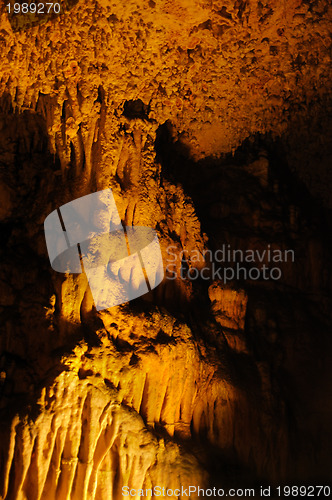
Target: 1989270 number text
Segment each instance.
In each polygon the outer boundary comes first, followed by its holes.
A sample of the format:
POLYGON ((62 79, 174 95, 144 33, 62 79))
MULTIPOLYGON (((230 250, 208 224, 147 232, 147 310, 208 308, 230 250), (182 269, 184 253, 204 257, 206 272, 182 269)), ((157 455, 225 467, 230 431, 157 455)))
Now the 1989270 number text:
POLYGON ((59 3, 21 3, 23 4, 15 3, 13 4, 9 3, 6 6, 9 14, 13 13, 16 14, 49 14, 53 13, 58 14, 61 12, 61 7, 59 3))

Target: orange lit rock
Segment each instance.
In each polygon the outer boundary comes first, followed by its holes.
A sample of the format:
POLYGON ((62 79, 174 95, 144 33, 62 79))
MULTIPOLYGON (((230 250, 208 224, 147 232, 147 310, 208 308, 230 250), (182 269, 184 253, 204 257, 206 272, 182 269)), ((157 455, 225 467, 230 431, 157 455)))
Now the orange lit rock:
MULTIPOLYGON (((78 2, 56 19, 14 32, 5 11, 1 7, 0 116, 0 215, 2 238, 0 249, 0 406, 1 414, 0 465, 0 497, 5 500, 120 499, 123 484, 138 489, 157 485, 172 488, 194 484, 205 485, 229 481, 229 463, 237 466, 234 482, 253 480, 306 483, 330 474, 331 388, 328 384, 332 277, 330 271, 329 220, 331 168, 331 6, 329 0, 252 1, 158 0, 78 2), (85 275, 58 275, 49 268, 42 225, 46 216, 57 207, 80 196, 111 187, 123 224, 156 228, 165 264, 170 245, 176 255, 199 255, 226 242, 240 248, 272 245, 297 249, 297 262, 282 264, 283 280, 276 284, 246 283, 244 288, 179 278, 182 262, 176 259, 176 276, 140 300, 97 314, 85 275)), ((182 265, 200 270, 205 264, 203 257, 193 264, 188 257, 182 265)))
POLYGON ((223 326, 238 330, 243 330, 244 328, 247 300, 247 294, 242 290, 238 291, 216 282, 209 287, 209 296, 212 303, 212 310, 218 322, 223 326))

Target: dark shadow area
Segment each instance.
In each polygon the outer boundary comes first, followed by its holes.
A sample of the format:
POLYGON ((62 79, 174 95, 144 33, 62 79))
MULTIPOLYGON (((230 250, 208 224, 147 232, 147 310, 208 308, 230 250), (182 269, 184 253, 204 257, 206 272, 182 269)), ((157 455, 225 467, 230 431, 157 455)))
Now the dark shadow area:
MULTIPOLYGON (((236 222, 236 204, 243 198, 247 198, 246 210, 251 211, 263 203, 269 204, 269 209, 282 225, 282 236, 291 239, 290 216, 290 206, 295 206, 300 212, 298 217, 303 227, 315 227, 322 236, 326 235, 326 241, 331 243, 332 212, 322 204, 321 198, 314 198, 309 192, 305 184, 296 173, 290 170, 287 160, 286 139, 274 139, 268 134, 258 134, 245 140, 234 154, 224 154, 218 159, 208 157, 198 161, 192 161, 189 148, 179 140, 173 139, 171 122, 166 122, 158 128, 155 147, 157 160, 161 163, 164 177, 175 183, 180 182, 188 195, 193 199, 196 211, 201 222, 203 230, 207 232, 210 239, 210 244, 214 242, 214 234, 221 222, 208 211, 212 204, 219 202, 233 205, 230 222, 236 222), (264 159, 269 164, 264 172, 264 159)), ((253 227, 246 228, 246 223, 239 230, 252 232, 253 227)), ((223 217, 222 222, 227 224, 227 219, 223 217)))
POLYGON ((27 406, 38 399, 43 387, 57 376, 63 369, 59 357, 55 353, 59 345, 59 333, 53 321, 54 305, 53 298, 56 294, 56 279, 49 263, 45 241, 43 224, 45 216, 57 200, 53 200, 54 184, 62 192, 64 187, 59 182, 60 160, 49 152, 48 136, 45 121, 41 115, 33 111, 14 112, 10 96, 6 94, 0 99, 0 188, 2 195, 0 230, 0 370, 2 374, 0 382, 0 404, 1 420, 10 418, 16 411, 20 414, 25 411, 27 406))
MULTIPOLYGON (((250 371, 246 361, 259 367, 260 375, 249 382, 246 389, 248 394, 253 390, 269 392, 271 403, 271 422, 278 423, 278 405, 282 410, 288 426, 290 462, 286 467, 288 480, 321 481, 328 481, 332 458, 326 443, 331 441, 330 421, 332 416, 332 381, 330 359, 332 351, 331 329, 332 321, 332 265, 331 212, 319 198, 314 198, 298 174, 290 169, 287 159, 287 139, 258 134, 246 140, 233 155, 224 155, 218 159, 210 158, 194 161, 187 146, 174 137, 171 123, 167 122, 158 129, 155 147, 157 160, 162 166, 162 176, 174 184, 180 183, 192 200, 203 230, 208 235, 208 247, 213 253, 222 248, 233 250, 261 250, 270 247, 294 250, 295 260, 276 264, 282 271, 281 279, 274 281, 244 279, 244 272, 228 284, 236 289, 243 288, 248 294, 245 335, 248 352, 242 356, 229 349, 228 361, 233 358, 239 380, 243 380, 250 371)), ((189 311, 184 313, 194 333, 200 323, 197 317, 208 319, 210 305, 208 299, 201 307, 194 301, 190 302, 189 311)), ((207 297, 208 288, 212 281, 202 282, 198 280, 192 283, 198 297, 207 297)), ((237 262, 226 258, 219 266, 236 269, 237 262)), ((242 261, 241 267, 249 270, 254 264, 242 261)), ((277 465, 281 449, 273 451, 277 465)), ((258 400, 256 395, 253 399, 254 406, 258 400)))
POLYGON ((123 114, 126 118, 131 119, 138 119, 147 120, 150 110, 150 106, 149 104, 145 104, 141 99, 136 99, 138 100, 129 100, 125 101, 124 105, 123 114))

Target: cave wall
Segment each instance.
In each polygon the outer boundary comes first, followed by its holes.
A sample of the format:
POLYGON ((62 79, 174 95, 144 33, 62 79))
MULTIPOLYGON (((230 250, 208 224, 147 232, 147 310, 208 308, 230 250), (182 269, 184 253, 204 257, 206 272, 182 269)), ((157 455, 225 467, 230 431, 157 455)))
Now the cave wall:
POLYGON ((319 481, 328 478, 331 462, 330 450, 331 388, 329 367, 331 311, 330 169, 331 151, 331 4, 327 1, 142 1, 106 1, 72 4, 61 16, 32 26, 15 26, 1 5, 0 124, 1 267, 0 272, 0 406, 2 419, 0 449, 0 494, 3 499, 121 498, 122 485, 147 488, 159 484, 172 488, 185 484, 250 483, 259 479, 267 481, 319 481), (157 229, 165 261, 169 244, 188 253, 220 248, 224 241, 238 248, 255 248, 270 243, 297 251, 294 265, 284 266, 281 284, 233 283, 227 288, 217 280, 208 284, 180 280, 166 281, 152 293, 133 302, 97 314, 85 275, 61 275, 50 270, 43 230, 44 218, 60 205, 91 192, 112 188, 121 219, 127 225, 145 225, 157 229))

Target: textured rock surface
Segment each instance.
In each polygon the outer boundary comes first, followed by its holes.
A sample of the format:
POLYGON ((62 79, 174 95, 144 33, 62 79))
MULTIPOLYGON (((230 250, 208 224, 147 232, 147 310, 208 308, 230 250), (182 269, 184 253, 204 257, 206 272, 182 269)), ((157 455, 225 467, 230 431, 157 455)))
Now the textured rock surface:
MULTIPOLYGON (((331 157, 331 5, 327 0, 255 1, 103 1, 79 2, 60 17, 36 26, 15 30, 1 5, 0 116, 0 217, 2 234, 0 280, 0 405, 2 421, 0 445, 0 499, 120 499, 122 484, 135 487, 224 484, 249 486, 254 480, 324 482, 331 471, 330 432, 332 391, 329 366, 331 311, 331 157), (225 242, 238 249, 271 247, 295 250, 296 261, 282 264, 283 277, 280 282, 241 282, 223 288, 218 281, 166 280, 157 290, 130 304, 97 313, 84 275, 61 275, 50 270, 43 232, 43 221, 51 211, 76 197, 111 187, 122 221, 127 225, 146 225, 158 230, 165 264, 169 258, 167 247, 188 256, 220 248, 225 242)), ((204 258, 176 262, 176 270, 205 267, 204 258)))

